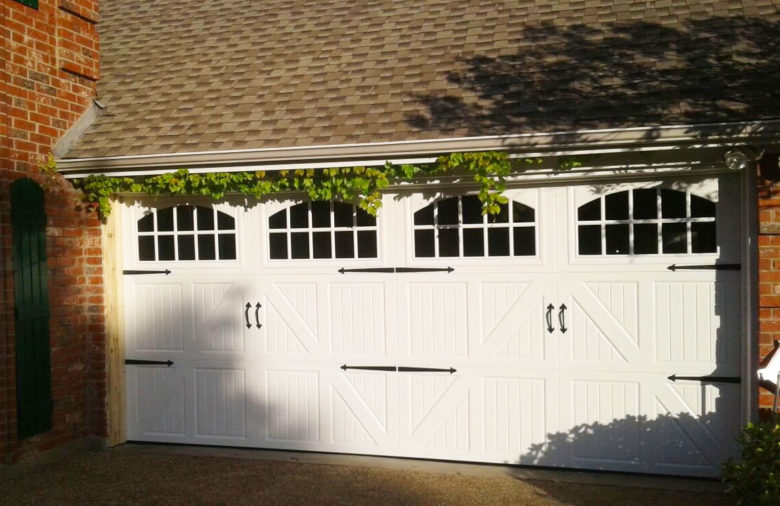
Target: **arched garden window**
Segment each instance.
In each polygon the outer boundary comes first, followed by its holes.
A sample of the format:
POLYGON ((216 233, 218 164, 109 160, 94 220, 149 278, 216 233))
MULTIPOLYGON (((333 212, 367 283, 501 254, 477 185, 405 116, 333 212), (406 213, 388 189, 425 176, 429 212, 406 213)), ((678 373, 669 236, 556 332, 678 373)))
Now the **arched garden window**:
POLYGON ((482 215, 482 202, 475 196, 463 196, 443 199, 434 202, 414 213, 414 245, 415 257, 489 257, 512 256, 532 256, 536 254, 536 242, 535 209, 515 201, 502 205, 498 215, 482 215))
POLYGON ((236 227, 235 218, 224 212, 218 211, 210 207, 200 206, 181 205, 151 211, 137 222, 139 261, 236 260, 236 227))
POLYGON ((580 255, 635 255, 658 254, 712 253, 717 251, 716 230, 716 203, 687 191, 656 188, 630 190, 604 195, 580 206, 577 211, 578 227, 578 251, 580 255))
POLYGON ((377 231, 376 218, 353 205, 340 202, 317 201, 301 203, 284 209, 270 216, 268 220, 270 259, 318 259, 349 258, 377 258, 377 231))

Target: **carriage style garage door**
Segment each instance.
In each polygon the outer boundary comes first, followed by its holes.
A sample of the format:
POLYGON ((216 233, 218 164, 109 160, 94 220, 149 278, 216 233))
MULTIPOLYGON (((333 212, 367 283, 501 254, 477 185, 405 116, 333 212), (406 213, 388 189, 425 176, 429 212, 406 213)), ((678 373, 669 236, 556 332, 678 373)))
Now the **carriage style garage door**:
POLYGON ((344 203, 270 202, 253 205, 174 201, 124 206, 125 310, 128 434, 129 440, 307 450, 690 475, 716 475, 723 460, 731 454, 740 422, 740 384, 740 349, 741 309, 739 177, 718 175, 693 179, 512 189, 506 193, 510 201, 496 218, 482 217, 476 197, 462 194, 387 194, 377 219, 344 203), (132 361, 173 361, 173 365, 136 363, 132 361), (172 274, 131 274, 168 269, 172 274))

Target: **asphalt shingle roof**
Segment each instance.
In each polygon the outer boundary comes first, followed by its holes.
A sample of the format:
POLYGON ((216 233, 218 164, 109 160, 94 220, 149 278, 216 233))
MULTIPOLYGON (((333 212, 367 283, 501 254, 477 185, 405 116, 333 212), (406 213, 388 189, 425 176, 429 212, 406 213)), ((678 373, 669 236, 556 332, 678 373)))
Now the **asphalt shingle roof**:
POLYGON ((777 0, 533 0, 529 1, 401 0, 208 0, 106 0, 101 3, 101 75, 98 98, 108 107, 66 156, 72 158, 431 139, 466 136, 778 118, 780 114, 780 19, 777 0))

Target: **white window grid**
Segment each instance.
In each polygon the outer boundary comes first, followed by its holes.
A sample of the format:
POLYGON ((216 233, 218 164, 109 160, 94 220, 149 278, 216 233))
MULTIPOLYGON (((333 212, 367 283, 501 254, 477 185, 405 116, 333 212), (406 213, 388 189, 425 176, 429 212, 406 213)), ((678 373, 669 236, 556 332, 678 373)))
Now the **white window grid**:
POLYGON ((155 260, 138 260, 142 261, 160 261, 159 242, 158 237, 173 237, 174 251, 174 259, 164 261, 200 261, 199 237, 212 236, 214 244, 215 260, 235 260, 235 258, 225 259, 220 257, 219 243, 218 236, 233 236, 235 242, 236 230, 236 224, 235 217, 212 208, 201 206, 191 206, 183 205, 172 207, 173 230, 159 231, 158 222, 158 212, 164 209, 155 209, 141 217, 138 221, 146 218, 149 214, 153 214, 153 230, 144 232, 136 230, 137 237, 153 237, 155 260), (194 238, 195 260, 180 260, 178 236, 190 236, 194 238), (193 207, 193 230, 178 230, 178 210, 185 207, 193 207), (205 209, 211 211, 213 228, 200 230, 198 222, 199 209, 205 209), (233 218, 233 226, 229 228, 218 228, 218 216, 220 212, 233 218))
MULTIPOLYGON (((634 219, 634 190, 625 190, 628 194, 628 219, 618 220, 614 219, 606 220, 606 199, 607 195, 603 195, 598 198, 600 202, 600 220, 577 220, 577 225, 600 225, 601 237, 601 255, 607 255, 606 225, 619 224, 625 224, 629 226, 629 253, 609 256, 625 256, 629 255, 648 256, 653 256, 687 254, 710 254, 715 252, 695 253, 691 250, 693 245, 692 236, 692 223, 716 223, 716 216, 706 217, 691 217, 691 192, 661 188, 656 188, 656 218, 634 219), (686 251, 682 253, 663 253, 663 225, 666 223, 686 224, 686 251), (658 224, 657 231, 657 253, 634 253, 635 239, 634 224, 658 224), (669 218, 662 218, 662 191, 677 191, 685 194, 685 217, 669 218)), ((583 254, 582 256, 593 257, 597 254, 583 254)), ((578 230, 578 248, 579 252, 579 227, 578 230)), ((592 200, 585 203, 581 207, 592 202, 592 200)))
POLYGON ((351 259, 358 259, 377 258, 379 249, 377 225, 358 225, 357 220, 359 208, 352 204, 352 226, 335 226, 335 217, 334 202, 330 200, 328 209, 329 213, 329 226, 313 226, 313 217, 312 202, 306 202, 290 206, 269 216, 269 234, 286 234, 287 258, 270 258, 274 261, 297 260, 307 260, 307 258, 292 258, 292 233, 306 233, 308 237, 309 251, 308 260, 327 260, 328 258, 314 257, 314 233, 330 233, 330 244, 331 250, 330 259, 349 260, 351 257, 336 257, 336 232, 352 232, 353 251, 351 259), (359 232, 373 231, 377 254, 372 257, 358 257, 358 248, 359 232), (307 227, 291 227, 290 215, 292 207, 307 205, 307 227), (270 219, 279 213, 285 213, 285 228, 270 228, 270 219))
MULTIPOLYGON (((425 225, 413 225, 413 230, 434 230, 434 257, 417 257, 415 252, 415 258, 481 258, 512 257, 515 250, 513 229, 518 228, 534 228, 534 236, 535 244, 538 245, 536 226, 538 217, 534 208, 534 221, 515 222, 512 206, 519 204, 511 200, 508 204, 508 222, 491 222, 487 214, 482 214, 482 223, 464 223, 462 197, 450 197, 457 198, 458 212, 458 224, 439 224, 439 203, 446 199, 438 200, 429 205, 434 206, 433 211, 434 223, 425 225), (458 229, 459 257, 440 257, 439 244, 439 230, 458 229), (463 229, 483 229, 483 242, 485 254, 480 256, 476 255, 464 256, 463 229), (505 255, 490 255, 489 246, 489 229, 508 229, 509 243, 509 253, 505 255)), ((534 255, 516 255, 523 257, 534 255)))

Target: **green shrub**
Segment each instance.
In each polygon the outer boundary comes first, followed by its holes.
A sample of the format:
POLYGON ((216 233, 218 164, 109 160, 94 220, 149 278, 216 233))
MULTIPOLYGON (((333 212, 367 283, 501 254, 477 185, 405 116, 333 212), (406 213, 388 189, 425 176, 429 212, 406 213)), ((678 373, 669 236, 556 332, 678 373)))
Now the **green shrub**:
POLYGON ((768 505, 777 506, 780 502, 780 417, 775 417, 772 421, 755 424, 750 423, 743 430, 738 439, 741 446, 741 462, 737 463, 730 461, 725 465, 723 477, 737 497, 739 505, 750 506, 761 506, 768 505))

